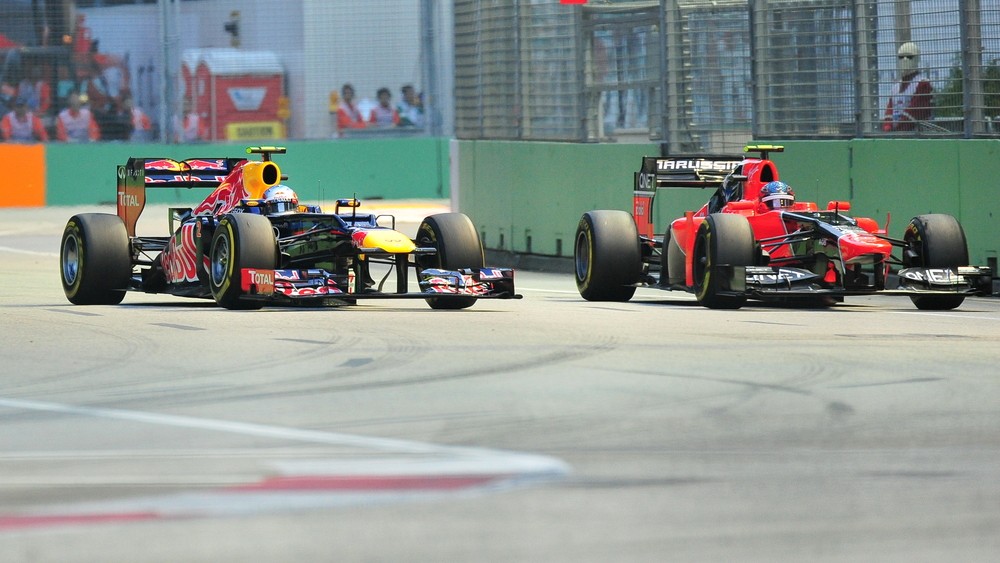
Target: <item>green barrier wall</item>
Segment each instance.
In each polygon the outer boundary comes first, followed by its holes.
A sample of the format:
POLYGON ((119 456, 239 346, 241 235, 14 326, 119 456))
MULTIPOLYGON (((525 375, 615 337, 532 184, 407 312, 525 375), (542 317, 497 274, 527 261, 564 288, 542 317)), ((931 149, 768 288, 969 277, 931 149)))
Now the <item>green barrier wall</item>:
MULTIPOLYGON (((305 202, 323 202, 356 195, 360 198, 411 199, 448 198, 449 191, 447 139, 431 138, 406 138, 284 142, 288 153, 273 156, 283 173, 289 176, 288 183, 305 202)), ((46 205, 75 205, 114 202, 116 195, 116 165, 125 163, 129 157, 162 157, 178 159, 213 157, 251 157, 244 152, 247 145, 222 144, 175 145, 98 143, 85 145, 65 144, 47 144, 46 149, 46 205)), ((166 189, 148 191, 148 202, 190 205, 202 201, 209 191, 201 189, 166 189)))
MULTIPOLYGON (((853 215, 874 217, 881 225, 891 213, 890 235, 900 237, 911 216, 926 213, 947 213, 956 216, 966 231, 972 263, 984 265, 995 262, 1000 245, 1000 140, 849 140, 845 141, 776 141, 786 147, 785 153, 772 153, 782 179, 794 187, 798 198, 817 201, 822 208, 830 199, 851 201, 853 215)), ((591 145, 532 142, 457 141, 459 209, 469 215, 480 230, 486 248, 552 256, 572 256, 572 238, 581 214, 594 208, 631 210, 633 177, 643 155, 658 154, 658 145, 591 145)), ((707 189, 660 190, 655 207, 657 231, 662 230, 669 219, 700 207, 711 194, 707 189)))

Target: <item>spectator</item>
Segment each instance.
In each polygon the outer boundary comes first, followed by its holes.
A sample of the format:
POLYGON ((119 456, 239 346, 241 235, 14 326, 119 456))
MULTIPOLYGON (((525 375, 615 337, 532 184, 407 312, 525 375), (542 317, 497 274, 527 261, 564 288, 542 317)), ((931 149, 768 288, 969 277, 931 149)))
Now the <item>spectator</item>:
POLYGON ((17 95, 17 87, 5 80, 0 85, 0 105, 4 106, 6 107, 14 101, 17 95))
POLYGON ((177 116, 174 117, 174 140, 178 143, 185 143, 202 141, 208 139, 208 131, 206 126, 200 115, 193 109, 193 102, 189 99, 185 99, 183 103, 183 117, 177 116))
POLYGON ((51 106, 51 89, 48 83, 42 79, 42 69, 37 66, 32 66, 30 72, 30 78, 26 77, 22 79, 18 86, 17 95, 26 99, 29 110, 37 115, 43 115, 48 112, 51 106))
POLYGON ((914 42, 906 42, 899 47, 897 57, 901 80, 894 88, 886 108, 883 121, 883 131, 915 131, 921 122, 926 122, 931 119, 932 95, 932 86, 925 76, 919 73, 920 51, 914 42))
POLYGON ((129 140, 136 142, 148 142, 152 140, 152 127, 150 118, 144 113, 142 109, 135 106, 132 96, 126 96, 123 101, 123 110, 126 114, 131 116, 131 134, 129 140))
POLYGON ((37 141, 41 142, 48 141, 49 137, 42 123, 41 119, 28 109, 28 102, 26 98, 18 96, 15 101, 13 110, 3 116, 0 120, 0 133, 4 141, 32 142, 37 141))
POLYGON ((59 141, 74 142, 98 141, 101 137, 100 130, 89 109, 83 106, 83 101, 78 93, 72 91, 68 97, 68 107, 62 110, 56 118, 56 136, 59 141))
POLYGON ((355 92, 353 86, 346 82, 342 87, 341 92, 341 99, 338 104, 337 115, 337 128, 339 132, 346 129, 358 129, 365 128, 367 125, 360 111, 354 101, 355 92))
POLYGON ((405 85, 401 88, 402 98, 403 98, 398 107, 400 118, 399 125, 420 127, 424 127, 424 111, 422 99, 416 95, 413 85, 405 85))
POLYGON ((377 92, 378 105, 372 109, 368 120, 370 124, 380 127, 391 127, 399 124, 400 120, 399 112, 391 105, 391 93, 388 88, 382 87, 377 92))

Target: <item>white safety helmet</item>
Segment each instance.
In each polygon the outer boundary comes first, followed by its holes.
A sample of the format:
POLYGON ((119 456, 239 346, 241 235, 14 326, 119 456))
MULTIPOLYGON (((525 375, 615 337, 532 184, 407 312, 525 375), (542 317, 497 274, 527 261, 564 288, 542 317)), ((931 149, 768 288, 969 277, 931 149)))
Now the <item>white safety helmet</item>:
POLYGON ((284 185, 278 184, 267 189, 264 193, 263 211, 265 215, 277 215, 297 212, 298 204, 298 198, 296 193, 290 188, 284 185))
POLYGON ((902 76, 908 75, 916 71, 919 67, 920 55, 920 48, 913 42, 905 42, 899 47, 897 55, 898 59, 898 67, 902 76))

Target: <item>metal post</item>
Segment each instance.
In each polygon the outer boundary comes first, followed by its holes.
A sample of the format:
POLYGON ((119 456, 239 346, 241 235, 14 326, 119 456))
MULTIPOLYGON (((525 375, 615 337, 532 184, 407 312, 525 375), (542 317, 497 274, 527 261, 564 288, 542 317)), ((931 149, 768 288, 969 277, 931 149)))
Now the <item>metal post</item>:
POLYGON ((963 115, 963 133, 965 138, 970 138, 977 132, 984 131, 984 127, 976 125, 984 123, 984 103, 982 75, 982 36, 980 16, 980 0, 960 0, 959 5, 960 38, 962 49, 963 115))

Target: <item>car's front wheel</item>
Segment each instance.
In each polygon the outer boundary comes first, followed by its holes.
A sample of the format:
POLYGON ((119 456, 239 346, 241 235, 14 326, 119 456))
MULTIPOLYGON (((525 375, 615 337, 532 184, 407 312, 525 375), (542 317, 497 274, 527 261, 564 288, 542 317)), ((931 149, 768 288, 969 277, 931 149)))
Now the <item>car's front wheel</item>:
MULTIPOLYGON (((484 267, 484 253, 480 237, 471 220, 463 213, 442 213, 426 217, 418 227, 416 238, 416 246, 436 248, 437 254, 421 257, 416 261, 419 269, 435 268, 452 271, 467 269, 478 269, 484 267)), ((470 307, 476 302, 476 297, 446 297, 438 298, 433 297, 425 299, 432 309, 462 309, 470 307)))
MULTIPOLYGON (((944 214, 929 214, 914 217, 908 225, 904 233, 904 240, 907 245, 907 251, 903 255, 904 267, 947 268, 969 265, 966 236, 960 224, 953 216, 944 214)), ((911 300, 919 310, 948 310, 956 308, 962 304, 965 299, 965 295, 912 295, 911 300)))
POLYGON ((738 309, 746 303, 746 296, 725 294, 726 285, 717 267, 721 265, 742 266, 750 266, 754 264, 755 244, 753 233, 747 219, 741 215, 722 213, 716 213, 708 216, 698 229, 693 249, 692 266, 696 298, 701 305, 715 309, 738 309))
POLYGON ((244 268, 257 268, 272 271, 277 265, 278 257, 277 244, 271 222, 265 216, 250 214, 230 214, 223 217, 213 235, 210 253, 209 284, 213 298, 220 306, 233 310, 249 310, 263 307, 263 301, 242 299, 241 273, 244 268))

